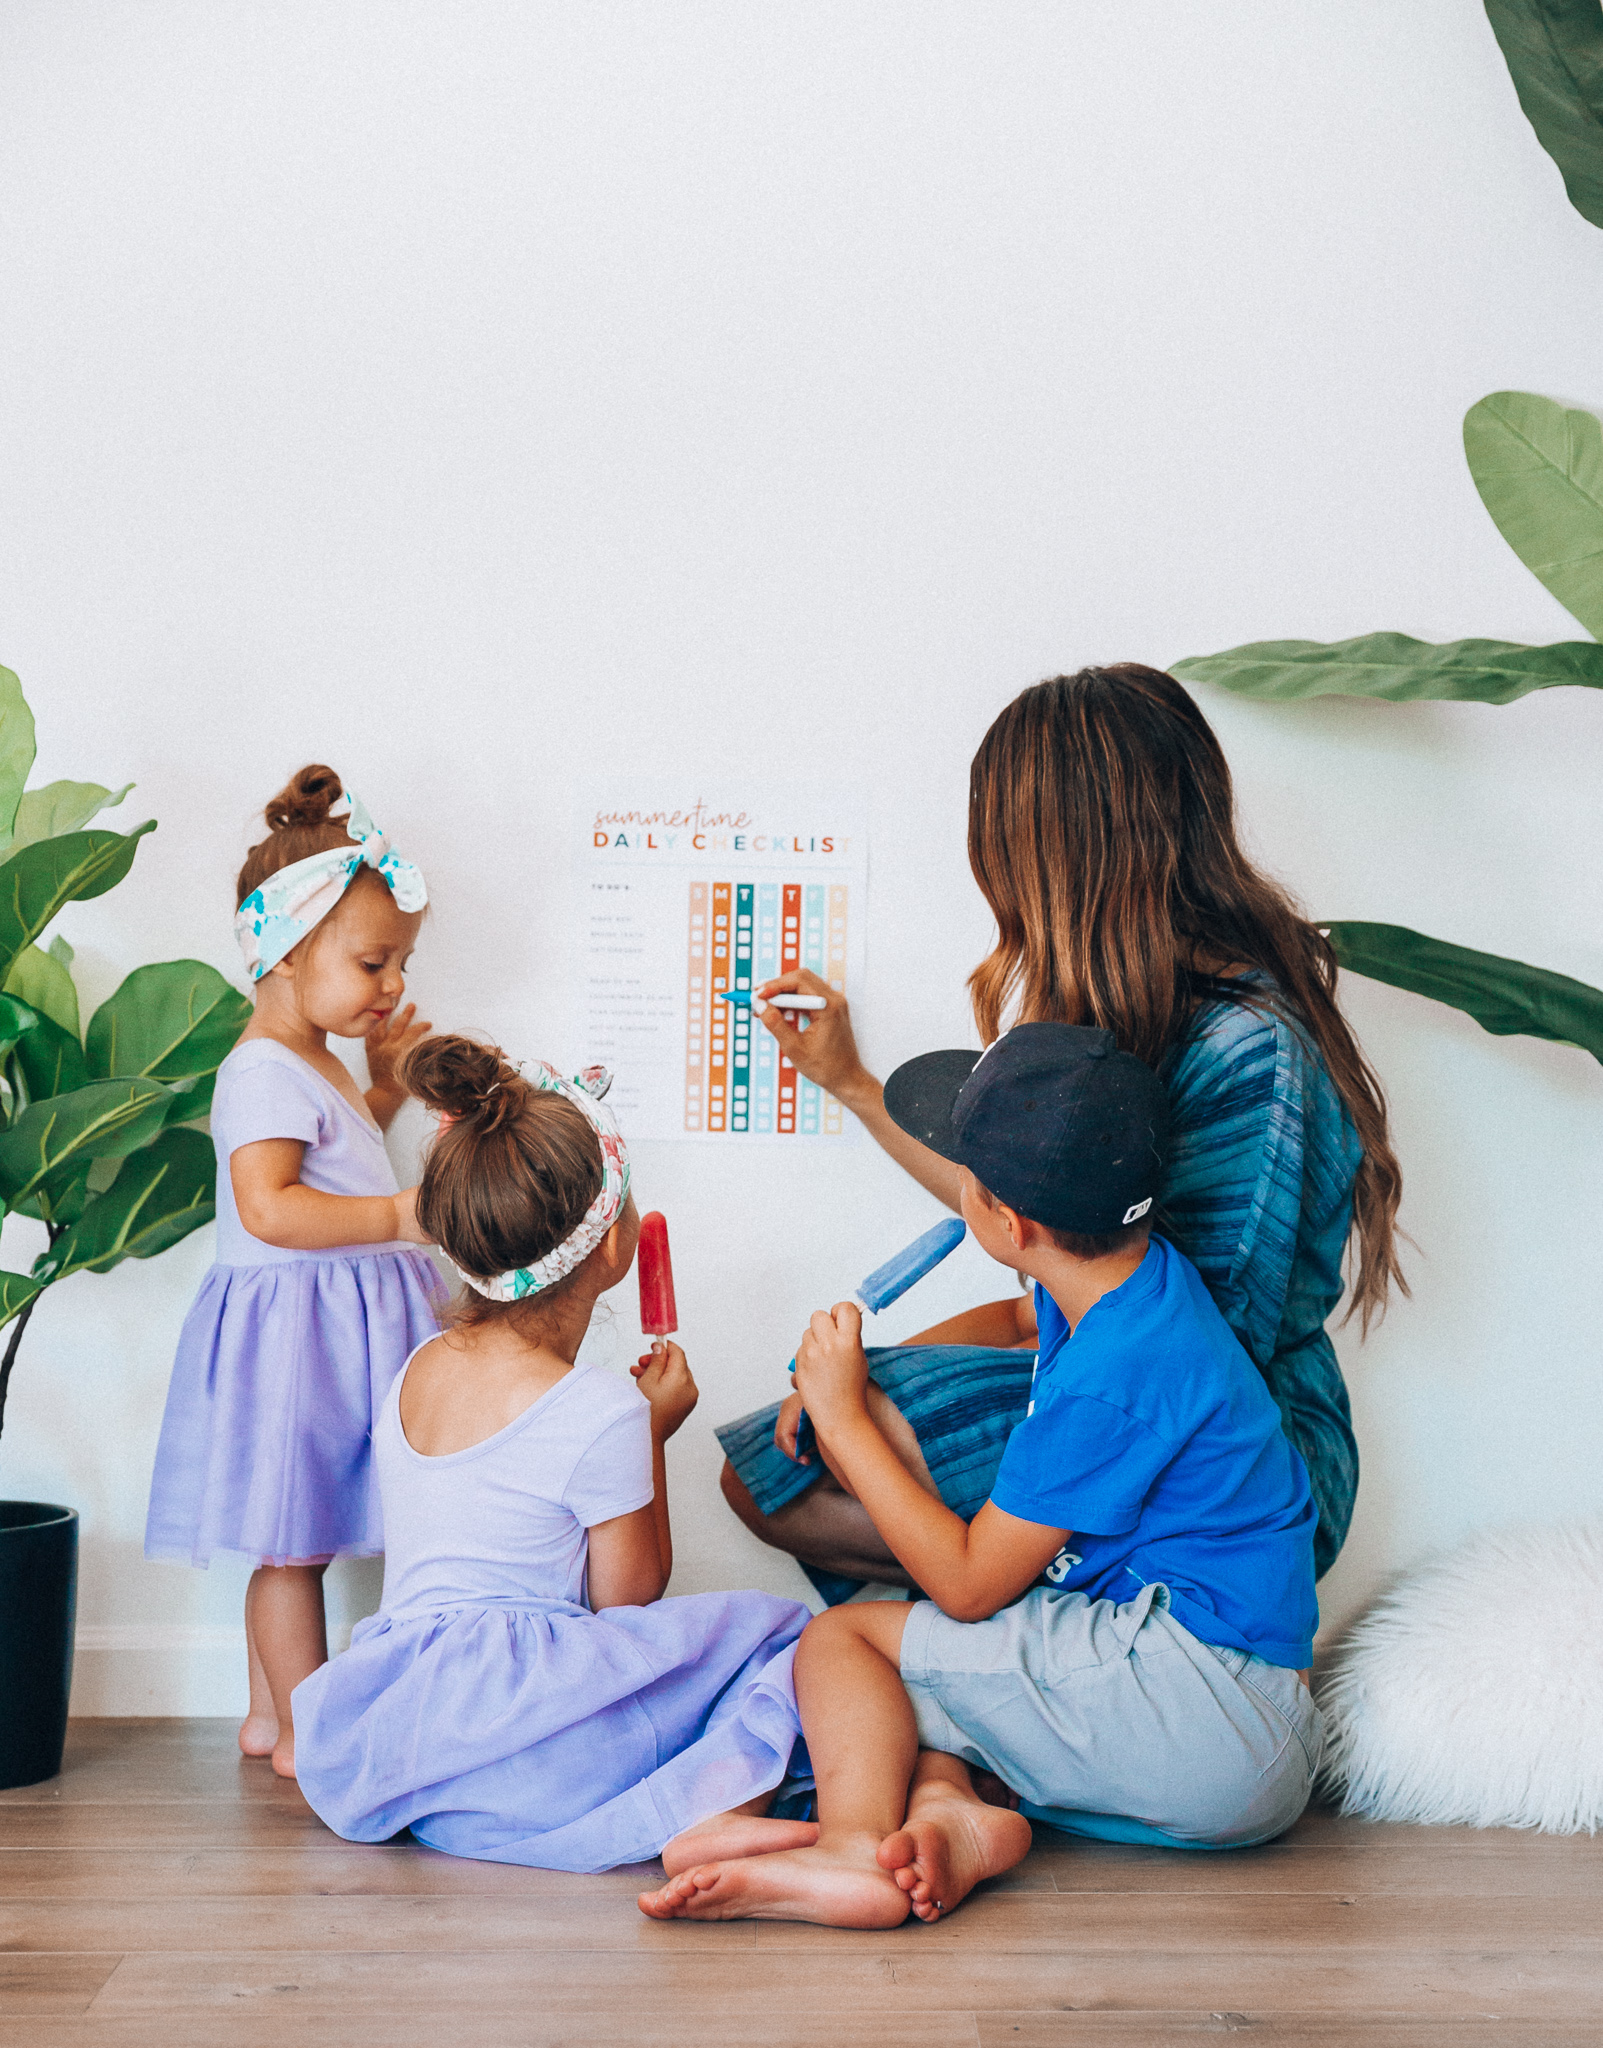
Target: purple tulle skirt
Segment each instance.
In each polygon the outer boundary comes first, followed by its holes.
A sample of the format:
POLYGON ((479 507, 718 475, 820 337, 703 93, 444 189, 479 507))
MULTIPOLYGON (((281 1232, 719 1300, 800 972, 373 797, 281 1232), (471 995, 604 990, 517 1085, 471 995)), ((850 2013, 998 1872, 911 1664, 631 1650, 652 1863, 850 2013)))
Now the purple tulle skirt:
POLYGON ((181 1331, 155 1463, 145 1542, 145 1556, 205 1566, 220 1551, 272 1564, 340 1554, 376 1554, 383 1550, 380 1504, 371 1473, 371 1430, 391 1383, 413 1349, 436 1333, 444 1289, 424 1254, 403 1249, 360 1256, 309 1257, 256 1266, 214 1265, 204 1279, 181 1331))
POLYGON ((299 1789, 330 1828, 349 1841, 380 1842, 408 1827, 425 1844, 459 1856, 592 1873, 653 1857, 682 1829, 776 1786, 788 1774, 799 1731, 790 1666, 809 1611, 796 1603, 753 1591, 668 1598, 649 1606, 590 1611, 558 1603, 467 1607, 406 1619, 378 1615, 358 1624, 349 1650, 307 1677, 292 1696, 299 1789))

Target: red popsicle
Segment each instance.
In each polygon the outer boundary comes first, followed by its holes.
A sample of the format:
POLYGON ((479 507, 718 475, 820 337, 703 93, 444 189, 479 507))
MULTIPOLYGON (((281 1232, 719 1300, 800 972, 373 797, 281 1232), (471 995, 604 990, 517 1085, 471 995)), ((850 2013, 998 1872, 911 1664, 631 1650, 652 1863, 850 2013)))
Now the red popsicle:
POLYGON ((640 1322, 643 1333, 654 1336, 664 1336, 677 1330, 677 1316, 666 1218, 662 1213, 653 1211, 642 1218, 637 1256, 637 1267, 640 1295, 640 1322))

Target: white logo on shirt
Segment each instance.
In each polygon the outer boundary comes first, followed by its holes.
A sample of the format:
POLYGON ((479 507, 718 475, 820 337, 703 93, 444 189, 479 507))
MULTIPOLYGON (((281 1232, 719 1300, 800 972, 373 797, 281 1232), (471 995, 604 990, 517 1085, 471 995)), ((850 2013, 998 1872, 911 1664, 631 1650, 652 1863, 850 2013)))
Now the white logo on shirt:
POLYGON ((1046 1567, 1042 1576, 1052 1585, 1060 1585, 1067 1579, 1071 1572, 1083 1562, 1082 1556, 1074 1553, 1065 1546, 1046 1567))

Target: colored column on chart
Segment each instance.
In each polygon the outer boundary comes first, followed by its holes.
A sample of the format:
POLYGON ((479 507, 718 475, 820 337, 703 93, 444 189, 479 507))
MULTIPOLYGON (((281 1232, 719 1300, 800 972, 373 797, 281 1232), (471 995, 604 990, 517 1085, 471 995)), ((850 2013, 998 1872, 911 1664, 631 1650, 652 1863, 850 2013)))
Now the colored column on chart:
POLYGON ((731 884, 716 882, 712 885, 709 950, 708 1058, 708 1101, 706 1129, 720 1133, 728 1128, 730 1005, 718 999, 729 986, 731 969, 731 884))
POLYGON ((684 1128, 697 1133, 704 1129, 705 1108, 708 909, 709 889, 705 882, 690 883, 687 961, 685 1086, 684 1128))
MULTIPOLYGON (((748 1006, 726 1005, 733 1013, 731 1020, 732 1051, 731 1062, 730 1129, 741 1133, 750 1130, 752 1017, 748 1006)), ((754 886, 748 883, 735 885, 732 988, 749 991, 752 986, 754 886)))
MULTIPOLYGON (((752 1070, 753 1104, 751 1130, 758 1134, 772 1134, 775 1127, 775 1083, 777 1067, 777 1045, 771 1033, 760 1025, 753 1025, 752 1070)), ((779 939, 780 893, 778 883, 766 882, 756 884, 754 983, 760 985, 779 973, 779 939)))
MULTIPOLYGON (((824 976, 832 990, 843 993, 845 987, 848 901, 848 885, 831 883, 828 888, 828 919, 824 976)), ((825 1094, 823 1105, 823 1127, 826 1134, 838 1135, 843 1127, 842 1105, 834 1096, 825 1094)))
MULTIPOLYGON (((802 890, 799 884, 785 884, 781 896, 780 972, 788 972, 800 965, 802 890)), ((796 1113, 798 1076, 791 1061, 780 1055, 776 1115, 776 1133, 795 1134, 797 1127, 796 1113)))
MULTIPOLYGON (((825 905, 826 891, 824 885, 809 883, 802 890, 803 903, 801 965, 811 972, 822 977, 825 965, 825 905)), ((814 1083, 803 1079, 798 1090, 798 1130, 805 1135, 817 1135, 821 1127, 823 1091, 814 1083)))

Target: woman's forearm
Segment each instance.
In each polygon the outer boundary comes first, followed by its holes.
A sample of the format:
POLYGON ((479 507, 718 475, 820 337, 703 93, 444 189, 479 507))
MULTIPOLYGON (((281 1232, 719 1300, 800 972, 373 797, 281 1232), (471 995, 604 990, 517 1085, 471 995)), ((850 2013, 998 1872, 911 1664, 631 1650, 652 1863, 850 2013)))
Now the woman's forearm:
POLYGON ((968 1345, 995 1348, 1033 1347, 1036 1340, 1033 1311, 1028 1295, 975 1306, 923 1331, 905 1341, 912 1344, 968 1345))
POLYGON ((857 1117, 882 1149, 929 1192, 954 1212, 959 1210, 960 1168, 910 1137, 893 1121, 884 1107, 882 1084, 864 1069, 860 1077, 839 1092, 838 1100, 857 1117))

